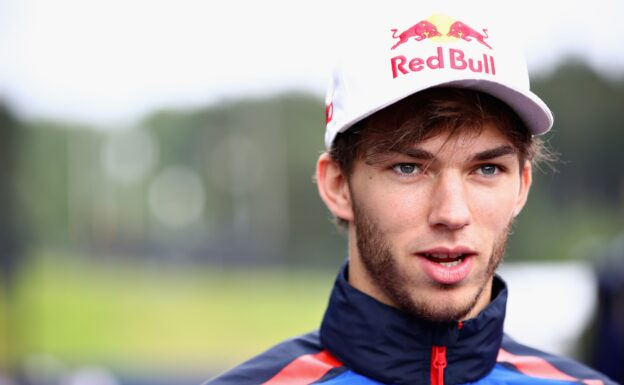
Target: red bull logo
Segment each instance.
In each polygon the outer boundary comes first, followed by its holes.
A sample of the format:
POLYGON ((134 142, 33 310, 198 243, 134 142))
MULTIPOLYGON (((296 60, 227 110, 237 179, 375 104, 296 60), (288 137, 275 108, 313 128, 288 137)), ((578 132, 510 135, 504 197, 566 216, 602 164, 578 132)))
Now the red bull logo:
MULTIPOLYGON (((438 46, 432 54, 409 58, 403 55, 398 55, 390 59, 393 78, 411 73, 427 70, 435 70, 449 68, 462 71, 467 70, 477 73, 496 75, 496 71, 494 57, 485 52, 477 57, 469 57, 461 48, 438 46)), ((400 39, 391 47, 391 51, 410 40, 420 42, 427 39, 432 43, 452 43, 458 41, 477 42, 490 50, 494 49, 486 41, 489 37, 486 29, 477 30, 460 21, 454 20, 446 15, 433 15, 427 19, 419 22, 397 35, 398 29, 391 29, 393 39, 400 39), (446 33, 439 32, 444 30, 446 33)))
POLYGON ((491 49, 493 48, 489 44, 485 42, 485 39, 489 37, 487 34, 487 29, 482 29, 483 33, 482 34, 460 21, 455 21, 451 26, 447 36, 457 37, 466 41, 472 41, 473 38, 478 42, 491 49))
POLYGON ((418 41, 439 36, 443 36, 438 31, 436 26, 427 20, 423 20, 399 34, 400 35, 396 37, 397 29, 392 29, 393 34, 392 38, 397 38, 400 40, 391 48, 392 50, 400 45, 407 42, 411 37, 418 41))

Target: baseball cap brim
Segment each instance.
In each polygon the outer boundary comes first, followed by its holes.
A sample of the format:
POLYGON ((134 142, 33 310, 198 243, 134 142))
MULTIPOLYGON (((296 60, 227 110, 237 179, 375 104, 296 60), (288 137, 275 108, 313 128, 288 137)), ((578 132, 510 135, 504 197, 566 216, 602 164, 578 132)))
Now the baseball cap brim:
POLYGON ((489 81, 484 79, 468 79, 449 82, 443 85, 451 87, 457 87, 471 89, 484 92, 497 98, 509 105, 519 116, 533 135, 540 135, 550 130, 554 122, 553 114, 544 102, 535 94, 527 90, 518 90, 511 86, 498 82, 489 81))
MULTIPOLYGON (((379 105, 375 108, 368 107, 363 110, 361 114, 354 116, 340 128, 336 134, 347 130, 358 122, 391 105, 409 96, 428 89, 438 87, 452 87, 476 90, 486 93, 506 103, 511 109, 515 111, 531 133, 534 135, 540 135, 546 133, 551 129, 554 122, 554 118, 552 113, 545 103, 535 94, 528 90, 519 90, 509 85, 504 84, 499 81, 491 81, 484 79, 461 79, 432 85, 416 92, 391 99, 386 99, 386 103, 379 105)), ((330 138, 326 137, 327 144, 333 142, 334 137, 330 138)))

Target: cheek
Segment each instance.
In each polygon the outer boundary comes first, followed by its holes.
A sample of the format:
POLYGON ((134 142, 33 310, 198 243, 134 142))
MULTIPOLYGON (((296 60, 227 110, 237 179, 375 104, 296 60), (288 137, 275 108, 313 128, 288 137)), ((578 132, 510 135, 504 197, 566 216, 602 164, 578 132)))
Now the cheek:
POLYGON ((480 225, 488 227, 497 232, 506 226, 513 218, 516 207, 518 196, 517 190, 514 185, 503 189, 498 189, 486 191, 475 190, 471 195, 473 222, 480 225))
POLYGON ((426 224, 426 205, 422 203, 428 201, 424 192, 411 186, 394 186, 387 184, 368 189, 364 193, 367 195, 361 204, 370 218, 376 222, 380 230, 388 236, 397 235, 416 228, 421 224, 426 224))

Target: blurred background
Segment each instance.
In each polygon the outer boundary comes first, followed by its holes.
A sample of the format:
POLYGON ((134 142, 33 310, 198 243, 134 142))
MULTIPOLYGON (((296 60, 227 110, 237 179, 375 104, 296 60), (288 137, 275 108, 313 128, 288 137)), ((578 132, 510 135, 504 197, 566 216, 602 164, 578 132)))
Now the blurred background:
MULTIPOLYGON (((196 384, 282 340, 318 327, 337 268, 346 257, 345 238, 332 225, 312 181, 316 158, 323 148, 323 93, 341 40, 358 39, 351 20, 362 24, 379 12, 352 1, 315 0, 302 3, 280 1, 108 0, 0 0, 0 385, 91 385, 196 384)), ((555 170, 538 171, 529 203, 516 225, 502 273, 511 287, 507 330, 513 337, 547 350, 572 355, 623 382, 624 342, 624 50, 624 34, 619 26, 624 7, 621 1, 597 0, 586 2, 542 2, 538 8, 489 2, 462 4, 509 17, 525 45, 534 89, 553 109, 557 122, 547 141, 562 156, 555 170)), ((406 2, 391 2, 382 11, 401 12, 406 2)))

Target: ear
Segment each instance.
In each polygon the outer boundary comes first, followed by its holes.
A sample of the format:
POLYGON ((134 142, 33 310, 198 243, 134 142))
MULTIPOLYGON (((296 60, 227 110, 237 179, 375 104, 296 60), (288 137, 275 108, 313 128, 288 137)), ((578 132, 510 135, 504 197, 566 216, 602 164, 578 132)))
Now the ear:
POLYGON ((521 211, 525 205, 527 200, 532 182, 532 167, 530 161, 526 160, 524 165, 520 173, 520 185, 519 192, 514 213, 515 218, 521 211))
POLYGON ((351 198, 349 190, 348 180, 336 162, 332 160, 328 153, 324 152, 318 159, 316 170, 316 179, 320 197, 334 216, 349 221, 353 221, 353 214, 351 198))

